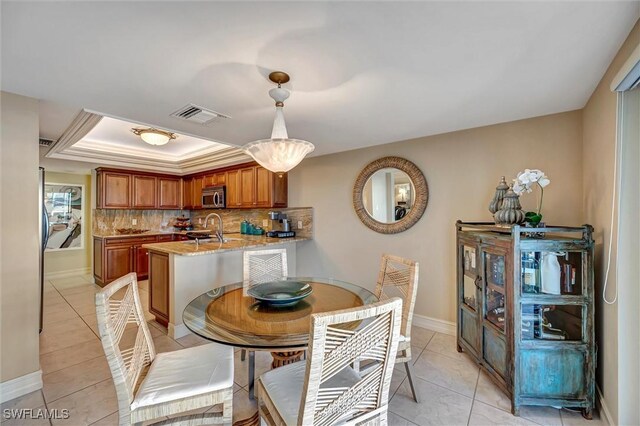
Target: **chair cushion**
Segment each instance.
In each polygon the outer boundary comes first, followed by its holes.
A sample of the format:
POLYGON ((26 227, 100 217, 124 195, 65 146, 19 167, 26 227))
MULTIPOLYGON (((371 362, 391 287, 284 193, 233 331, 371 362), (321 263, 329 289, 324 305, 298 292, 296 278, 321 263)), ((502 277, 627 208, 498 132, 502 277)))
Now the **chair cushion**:
POLYGON ((166 353, 157 354, 131 405, 132 410, 142 407, 220 390, 233 386, 233 348, 213 343, 166 353))
MULTIPOLYGON (((269 397, 287 425, 297 425, 299 411, 305 376, 306 362, 298 362, 269 371, 259 377, 269 397)), ((344 369, 326 382, 321 385, 321 388, 328 387, 351 387, 360 380, 359 374, 349 367, 345 367, 344 369)))

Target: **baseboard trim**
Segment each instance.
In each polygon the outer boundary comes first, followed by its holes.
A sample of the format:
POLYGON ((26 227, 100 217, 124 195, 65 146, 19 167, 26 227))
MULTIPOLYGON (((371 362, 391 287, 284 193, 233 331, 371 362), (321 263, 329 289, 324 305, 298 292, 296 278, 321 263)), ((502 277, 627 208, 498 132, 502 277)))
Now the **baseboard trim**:
POLYGON ((412 323, 416 326, 434 331, 445 334, 455 336, 456 334, 456 324, 457 323, 415 314, 414 313, 412 323))
POLYGON ((175 325, 169 322, 168 327, 168 336, 174 339, 178 339, 187 335, 191 334, 191 331, 183 324, 175 325))
POLYGON ((78 275, 85 275, 91 273, 91 267, 81 268, 68 270, 49 273, 45 274, 45 279, 47 280, 65 278, 78 275))
POLYGON ((596 388, 597 404, 602 418, 606 421, 609 426, 614 426, 616 422, 614 422, 610 411, 607 405, 600 388, 596 383, 596 388))
POLYGON ((42 370, 40 370, 18 377, 17 378, 0 383, 0 403, 4 403, 42 388, 43 387, 42 374, 42 370))

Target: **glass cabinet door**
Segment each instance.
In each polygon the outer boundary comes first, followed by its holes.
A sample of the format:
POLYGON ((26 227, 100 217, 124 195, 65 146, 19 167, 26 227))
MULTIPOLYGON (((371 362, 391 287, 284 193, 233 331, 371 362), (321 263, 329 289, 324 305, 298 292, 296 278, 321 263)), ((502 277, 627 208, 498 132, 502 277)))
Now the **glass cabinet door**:
POLYGON ((477 290, 476 281, 478 276, 477 271, 477 267, 476 248, 472 246, 463 245, 463 268, 464 272, 463 279, 463 303, 473 310, 477 310, 477 290))
POLYGON ((484 297, 485 305, 484 310, 486 319, 501 330, 504 331, 505 321, 505 283, 506 279, 505 264, 505 256, 486 252, 484 254, 484 278, 485 276, 484 297))
POLYGON ((542 251, 521 251, 521 271, 522 293, 527 294, 577 295, 582 295, 582 269, 583 261, 581 252, 566 251, 562 252, 542 251))

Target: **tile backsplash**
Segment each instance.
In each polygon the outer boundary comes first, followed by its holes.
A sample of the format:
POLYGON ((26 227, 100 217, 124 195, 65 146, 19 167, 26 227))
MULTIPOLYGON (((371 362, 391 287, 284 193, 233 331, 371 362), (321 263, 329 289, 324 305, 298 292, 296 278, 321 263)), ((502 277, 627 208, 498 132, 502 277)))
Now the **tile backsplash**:
POLYGON ((190 217, 195 229, 202 229, 205 217, 212 212, 219 213, 223 220, 224 231, 229 233, 240 232, 240 224, 245 218, 256 225, 263 226, 263 220, 267 220, 269 225, 265 228, 269 231, 271 222, 268 217, 269 211, 278 211, 286 214, 291 221, 292 227, 298 236, 313 237, 313 209, 310 207, 302 208, 258 209, 249 209, 245 210, 235 209, 199 210, 162 210, 94 209, 93 214, 93 234, 103 236, 116 235, 119 228, 127 228, 142 229, 156 232, 161 231, 172 231, 175 218, 182 215, 190 217), (298 221, 302 221, 302 229, 298 229, 298 221))

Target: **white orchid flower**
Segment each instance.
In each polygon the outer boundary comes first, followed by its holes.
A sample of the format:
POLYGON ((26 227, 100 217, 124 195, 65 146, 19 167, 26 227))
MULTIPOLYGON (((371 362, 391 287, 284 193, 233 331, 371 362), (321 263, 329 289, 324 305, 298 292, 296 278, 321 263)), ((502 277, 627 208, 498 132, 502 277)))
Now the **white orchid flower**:
POLYGON ((532 184, 538 184, 540 187, 541 194, 537 212, 539 215, 541 210, 544 188, 550 184, 550 179, 546 176, 544 172, 538 169, 526 169, 518 174, 514 181, 513 190, 516 194, 521 195, 525 192, 529 193, 533 192, 532 184))
POLYGON ((542 177, 538 180, 538 184, 543 188, 550 184, 550 179, 543 175, 543 177, 542 177))

